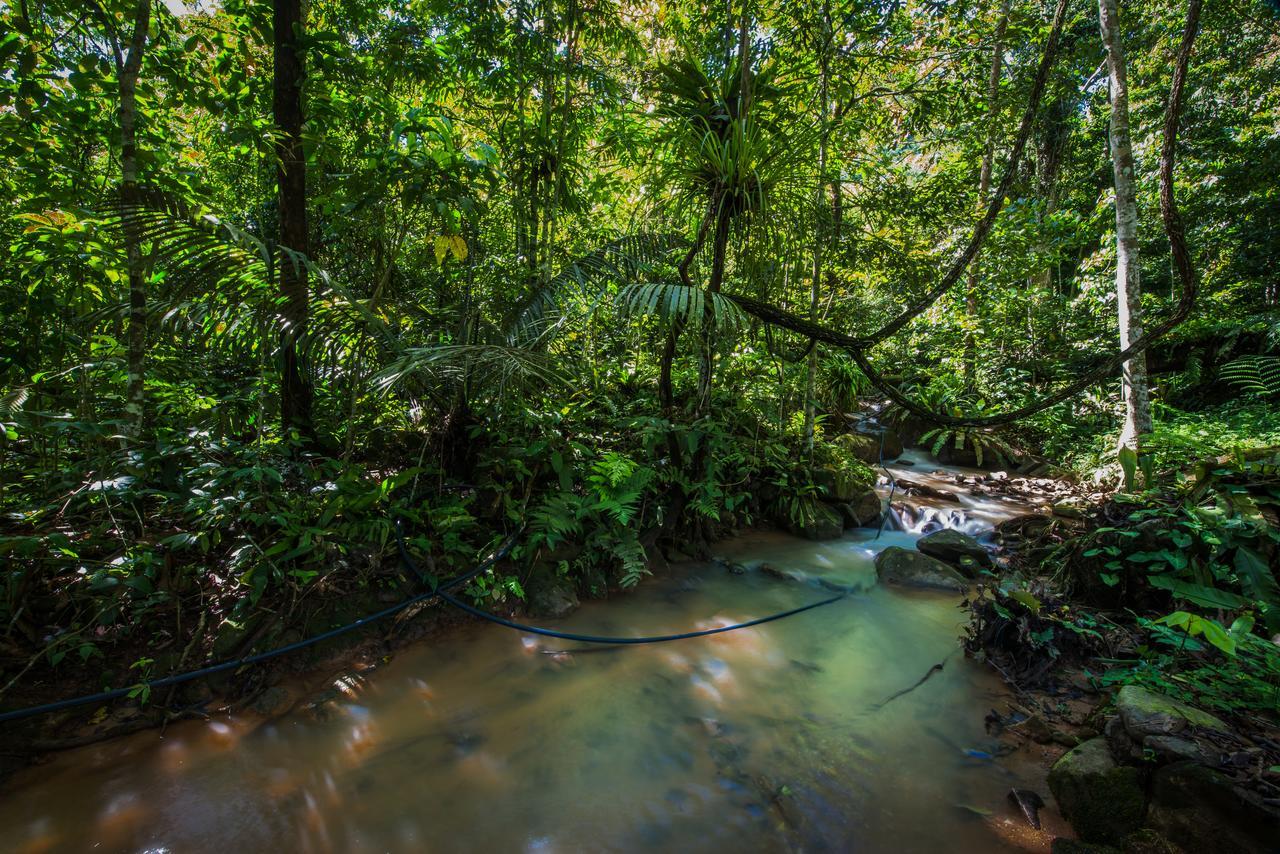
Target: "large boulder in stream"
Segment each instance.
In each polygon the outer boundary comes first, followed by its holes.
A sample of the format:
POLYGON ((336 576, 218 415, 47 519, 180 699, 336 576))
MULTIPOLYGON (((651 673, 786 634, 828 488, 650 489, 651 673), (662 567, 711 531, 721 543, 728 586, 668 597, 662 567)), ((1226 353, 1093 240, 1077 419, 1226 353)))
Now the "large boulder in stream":
POLYGON ((1048 776, 1048 784, 1063 814, 1083 841, 1120 846, 1126 836, 1142 827, 1146 809, 1145 797, 1137 768, 1118 765, 1112 755, 1106 739, 1098 737, 1081 744, 1062 756, 1051 769, 1048 776))
POLYGON ((968 582, 957 570, 945 563, 920 552, 899 547, 889 547, 877 555, 875 562, 878 576, 883 582, 904 586, 950 590, 962 592, 968 589, 968 582))
POLYGON ((976 575, 973 567, 988 567, 992 565, 991 555, 984 546, 972 537, 954 529, 942 529, 922 537, 916 544, 917 549, 923 553, 960 567, 963 573, 970 576, 976 575))
POLYGON ((878 525, 881 519, 883 512, 880 496, 872 489, 868 488, 854 500, 840 504, 837 508, 842 516, 845 528, 868 527, 878 525))

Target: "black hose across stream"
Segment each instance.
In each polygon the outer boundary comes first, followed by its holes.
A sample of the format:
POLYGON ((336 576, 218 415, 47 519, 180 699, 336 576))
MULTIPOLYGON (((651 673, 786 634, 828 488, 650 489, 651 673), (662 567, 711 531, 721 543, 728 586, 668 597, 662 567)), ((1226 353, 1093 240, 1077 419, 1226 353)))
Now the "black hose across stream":
MULTIPOLYGON (((275 649, 190 671, 107 691, 0 713, 0 724, 79 706, 135 696, 143 691, 175 685, 282 656, 369 625, 412 606, 438 597, 463 611, 505 627, 532 634, 585 643, 620 645, 633 645, 683 640, 728 632, 774 621, 820 607, 846 597, 842 594, 796 608, 740 623, 706 630, 647 637, 613 637, 575 634, 523 624, 494 615, 461 600, 447 592, 483 573, 509 553, 521 531, 517 531, 502 544, 499 549, 469 572, 394 605, 345 625, 275 649)), ((402 561, 421 583, 430 583, 411 558, 404 541, 401 524, 396 522, 397 545, 402 561)))

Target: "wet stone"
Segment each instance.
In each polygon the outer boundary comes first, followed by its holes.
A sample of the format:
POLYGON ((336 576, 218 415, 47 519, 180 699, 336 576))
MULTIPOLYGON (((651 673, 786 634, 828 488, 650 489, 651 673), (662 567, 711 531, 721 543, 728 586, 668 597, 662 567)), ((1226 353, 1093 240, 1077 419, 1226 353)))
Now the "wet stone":
POLYGON ((985 547, 972 537, 959 531, 949 529, 945 529, 924 536, 916 544, 917 549, 922 553, 964 568, 966 558, 972 562, 969 566, 989 567, 992 563, 991 555, 985 547))
POLYGON ((1144 748, 1152 753, 1156 759, 1166 762, 1187 761, 1204 762, 1210 757, 1195 740, 1181 738, 1174 736, 1148 736, 1143 743, 1144 748))
POLYGON ((1135 741, 1140 742, 1148 736, 1172 735, 1190 727, 1200 727, 1221 731, 1227 731, 1226 725, 1215 717, 1192 706, 1172 699, 1135 685, 1125 685, 1117 694, 1116 707, 1128 735, 1135 741))
POLYGON ((1145 812, 1145 797, 1139 781, 1139 772, 1135 767, 1117 765, 1105 739, 1096 738, 1074 748, 1058 760, 1049 772, 1048 780, 1049 786, 1062 812, 1083 841, 1119 845, 1127 835, 1142 825, 1145 812))
POLYGON ((878 576, 884 582, 903 586, 942 589, 963 592, 968 588, 967 581, 951 566, 919 552, 894 546, 886 549, 877 556, 875 563, 878 576))

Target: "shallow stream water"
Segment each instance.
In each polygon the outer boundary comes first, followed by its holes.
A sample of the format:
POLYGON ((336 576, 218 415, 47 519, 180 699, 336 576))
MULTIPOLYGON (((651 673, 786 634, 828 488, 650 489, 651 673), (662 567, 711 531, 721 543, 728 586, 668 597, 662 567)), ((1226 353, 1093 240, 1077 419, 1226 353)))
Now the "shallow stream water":
POLYGON ((221 715, 62 754, 12 777, 0 793, 0 851, 405 851, 759 851, 976 852, 1047 849, 1050 835, 1027 827, 1006 798, 1011 787, 1043 788, 1037 767, 1019 767, 984 731, 983 714, 1007 699, 997 678, 956 651, 964 616, 954 594, 891 589, 875 584, 874 552, 888 545, 912 545, 916 533, 859 529, 834 542, 816 543, 760 532, 720 545, 724 557, 748 565, 747 574, 733 575, 720 564, 694 564, 646 582, 631 594, 588 604, 556 627, 581 632, 640 635, 675 632, 749 619, 828 596, 831 585, 855 591, 841 601, 788 619, 713 637, 650 646, 584 649, 486 624, 471 625, 441 640, 409 648, 364 679, 347 680, 322 715, 298 711, 271 721, 221 715), (757 570, 763 561, 802 580, 789 582, 757 570), (942 662, 944 667, 915 689, 884 704, 942 662))

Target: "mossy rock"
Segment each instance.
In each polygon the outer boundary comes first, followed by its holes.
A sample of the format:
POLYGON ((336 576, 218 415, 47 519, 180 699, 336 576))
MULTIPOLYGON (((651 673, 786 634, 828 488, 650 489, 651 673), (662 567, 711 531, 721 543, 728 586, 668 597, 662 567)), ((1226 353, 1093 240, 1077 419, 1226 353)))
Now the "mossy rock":
POLYGON ((1137 768, 1116 765, 1105 738, 1097 737, 1077 746, 1061 757, 1048 773, 1048 784, 1063 814, 1083 841, 1111 845, 1121 845, 1127 836, 1142 827, 1146 809, 1145 799, 1137 768))
POLYGON ((881 520, 884 511, 880 497, 872 488, 867 488, 850 503, 851 511, 859 526, 868 526, 878 524, 881 520))
POLYGON ((894 546, 884 550, 876 557, 875 564, 879 578, 887 583, 903 586, 950 590, 962 592, 968 589, 968 582, 950 565, 916 551, 894 546))
POLYGON ((526 591, 527 610, 531 616, 542 618, 560 619, 568 615, 580 607, 580 601, 575 588, 571 581, 560 576, 548 567, 543 566, 536 569, 529 578, 526 591))
POLYGON ((943 529, 928 534, 917 541, 916 547, 920 552, 960 567, 968 575, 973 575, 972 566, 987 567, 992 565, 991 555, 984 546, 972 537, 954 529, 943 529))
POLYGON ((1219 719, 1194 707, 1136 685, 1126 685, 1119 690, 1116 699, 1116 708, 1127 732, 1132 739, 1140 743, 1148 736, 1166 736, 1181 732, 1189 727, 1198 727, 1220 731, 1227 731, 1227 726, 1219 719))
POLYGON ((879 524, 883 514, 883 509, 880 497, 873 489, 868 489, 852 501, 834 505, 842 517, 845 528, 851 528, 875 526, 879 524))
POLYGON ((864 434, 852 433, 841 435, 832 440, 832 443, 854 458, 870 465, 876 464, 880 458, 880 445, 877 437, 864 434))
MULTIPOLYGON (((838 435, 833 439, 815 448, 815 458, 821 465, 848 471, 861 479, 864 484, 871 484, 875 476, 871 467, 876 465, 880 459, 880 441, 878 436, 855 433, 838 435)), ((894 458, 886 455, 885 460, 894 458)))

